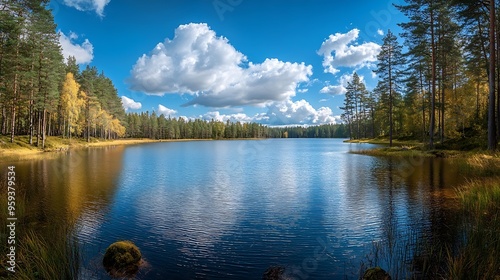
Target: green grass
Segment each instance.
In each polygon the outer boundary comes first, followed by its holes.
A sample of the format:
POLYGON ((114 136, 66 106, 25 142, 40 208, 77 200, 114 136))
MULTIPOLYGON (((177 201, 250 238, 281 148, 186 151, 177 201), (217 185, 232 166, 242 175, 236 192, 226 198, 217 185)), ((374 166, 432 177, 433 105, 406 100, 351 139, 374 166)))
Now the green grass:
POLYGON ((0 162, 8 162, 32 160, 43 159, 54 157, 56 157, 58 152, 76 148, 83 148, 91 146, 102 146, 128 144, 140 143, 153 141, 154 140, 134 139, 104 140, 103 139, 91 138, 90 143, 85 140, 87 139, 77 138, 68 139, 56 136, 48 136, 45 143, 45 148, 43 149, 36 147, 36 139, 33 139, 33 145, 29 145, 29 136, 16 136, 14 142, 10 144, 10 137, 6 136, 0 136, 0 162))
POLYGON ((448 263, 449 279, 500 279, 500 177, 483 180, 475 180, 468 183, 458 191, 465 219, 465 239, 456 254, 449 253, 448 263))
MULTIPOLYGON (((73 139, 58 137, 60 136, 47 136, 45 143, 45 149, 41 150, 41 143, 38 145, 39 147, 36 146, 36 137, 33 138, 33 145, 29 145, 29 136, 21 135, 23 136, 16 136, 13 143, 10 142, 10 136, 0 136, 0 149, 8 150, 13 151, 19 150, 42 151, 48 151, 57 150, 62 148, 66 148, 70 146, 75 146, 84 145, 88 144, 85 139, 79 138, 71 138, 73 139)), ((98 140, 94 138, 90 138, 91 142, 98 142, 98 140)))
POLYGON ((459 168, 460 172, 472 178, 485 178, 495 176, 500 176, 500 154, 467 154, 463 160, 459 161, 459 168))
MULTIPOLYGON (((487 140, 484 135, 479 135, 474 134, 469 137, 463 137, 457 138, 447 139, 441 144, 438 139, 435 139, 434 149, 430 149, 427 142, 422 142, 419 138, 418 140, 411 137, 404 137, 393 139, 393 147, 409 146, 413 146, 418 147, 422 150, 451 151, 459 151, 464 152, 469 151, 479 153, 487 151, 487 140)), ((385 137, 379 137, 377 138, 357 139, 351 140, 347 140, 344 142, 353 143, 366 143, 384 145, 389 145, 389 139, 385 137)))
POLYGON ((351 153, 358 154, 373 156, 396 157, 413 157, 417 156, 422 157, 434 157, 434 155, 421 150, 417 147, 413 146, 405 146, 401 147, 388 147, 356 151, 351 151, 351 153))
POLYGON ((37 148, 29 144, 29 137, 27 136, 16 136, 13 143, 10 142, 10 137, 0 135, 0 148, 3 149, 16 150, 23 149, 36 150, 37 148))
POLYGON ((71 229, 62 227, 60 228, 51 228, 52 233, 46 235, 52 238, 41 237, 39 230, 30 229, 26 234, 22 236, 19 243, 17 264, 18 270, 15 274, 15 279, 77 279, 78 275, 80 259, 78 246, 78 242, 71 238, 71 229))
MULTIPOLYGON (((367 138, 357 139, 347 140, 343 142, 350 143, 365 143, 383 145, 389 145, 390 142, 388 138, 380 137, 378 138, 367 138)), ((393 139, 393 145, 398 146, 404 145, 415 146, 422 146, 422 143, 419 141, 411 139, 393 139)))
MULTIPOLYGON (((23 186, 17 186, 16 191, 16 216, 18 219, 16 223, 16 270, 14 274, 3 269, 0 272, 0 278, 29 280, 38 279, 77 279, 80 261, 81 261, 78 246, 78 241, 72 237, 72 228, 71 223, 63 226, 56 226, 57 222, 49 224, 49 227, 40 227, 38 223, 30 223, 27 213, 27 203, 25 192, 23 186)), ((7 187, 5 183, 1 183, 0 190, 0 208, 5 210, 0 212, 0 221, 7 221, 7 187)), ((0 246, 0 262, 4 268, 7 266, 7 256, 8 250, 7 246, 0 246)), ((0 244, 7 244, 8 229, 5 225, 0 228, 0 244)))

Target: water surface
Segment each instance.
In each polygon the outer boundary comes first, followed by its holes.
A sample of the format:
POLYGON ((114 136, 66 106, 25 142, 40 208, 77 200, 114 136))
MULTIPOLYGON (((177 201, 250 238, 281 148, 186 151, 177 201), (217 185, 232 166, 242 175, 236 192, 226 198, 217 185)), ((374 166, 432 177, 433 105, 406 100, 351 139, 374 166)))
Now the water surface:
MULTIPOLYGON (((35 226, 75 222, 74 234, 78 237, 82 259, 81 279, 108 279, 100 264, 106 247, 117 240, 133 240, 142 251, 149 265, 138 274, 138 279, 260 279, 269 265, 284 265, 292 279, 338 279, 344 277, 357 279, 361 264, 372 260, 373 242, 383 242, 412 254, 412 240, 433 238, 445 241, 455 238, 457 221, 449 207, 453 190, 462 180, 451 162, 443 159, 407 159, 379 158, 348 153, 352 150, 374 148, 368 144, 347 144, 335 139, 274 139, 270 140, 173 142, 74 150, 55 159, 16 163, 20 184, 24 184, 28 203, 26 214, 35 226)), ((391 258, 379 262, 390 269, 397 266, 391 258)))

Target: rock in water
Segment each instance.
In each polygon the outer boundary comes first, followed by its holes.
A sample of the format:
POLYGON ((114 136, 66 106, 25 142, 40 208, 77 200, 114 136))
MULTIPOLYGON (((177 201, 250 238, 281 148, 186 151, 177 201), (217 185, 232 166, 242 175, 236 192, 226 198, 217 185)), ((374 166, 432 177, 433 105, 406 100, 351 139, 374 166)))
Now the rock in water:
POLYGON ((103 261, 103 265, 108 273, 113 277, 127 277, 134 276, 138 271, 142 261, 141 253, 137 246, 133 242, 129 241, 120 241, 112 244, 108 247, 104 256, 103 261))
POLYGON ((281 266, 272 266, 268 268, 263 275, 263 280, 281 280, 285 279, 284 276, 284 274, 285 268, 281 266))
POLYGON ((370 268, 367 270, 365 272, 362 279, 365 280, 391 280, 391 278, 389 274, 384 270, 379 267, 373 267, 375 268, 370 268))

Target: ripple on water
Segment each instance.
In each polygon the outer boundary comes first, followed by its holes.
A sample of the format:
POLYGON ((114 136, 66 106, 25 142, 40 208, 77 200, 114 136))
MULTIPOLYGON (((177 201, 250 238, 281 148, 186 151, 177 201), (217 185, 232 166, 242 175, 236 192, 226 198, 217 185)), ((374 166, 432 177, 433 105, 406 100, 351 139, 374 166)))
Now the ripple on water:
POLYGON ((85 245, 87 258, 92 259, 101 254, 106 245, 117 239, 131 239, 140 247, 151 268, 142 279, 259 279, 269 265, 282 265, 302 268, 306 260, 318 262, 309 275, 309 279, 335 279, 347 276, 356 280, 360 262, 371 250, 372 242, 404 237, 411 228, 415 235, 423 236, 423 231, 436 223, 432 218, 445 191, 431 190, 430 179, 429 165, 415 170, 413 176, 404 176, 385 159, 348 154, 347 150, 369 147, 344 144, 340 141, 327 139, 312 140, 266 140, 257 144, 246 141, 164 143, 124 149, 122 173, 116 179, 116 188, 111 200, 103 205, 87 204, 78 221, 78 235, 85 245), (315 259, 317 252, 327 252, 327 257, 320 260, 315 259), (242 153, 246 148, 251 149, 251 153, 242 153), (429 204, 427 199, 438 196, 429 204))

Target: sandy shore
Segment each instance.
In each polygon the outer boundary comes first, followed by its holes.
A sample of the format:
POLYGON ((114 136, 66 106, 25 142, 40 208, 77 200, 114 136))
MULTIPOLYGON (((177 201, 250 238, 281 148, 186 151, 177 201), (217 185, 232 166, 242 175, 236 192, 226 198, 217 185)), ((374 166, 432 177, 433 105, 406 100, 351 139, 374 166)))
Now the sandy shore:
POLYGON ((163 140, 141 139, 126 139, 108 140, 96 141, 88 143, 80 139, 75 139, 67 143, 58 143, 56 144, 52 143, 50 149, 42 150, 35 147, 23 146, 16 146, 15 148, 7 147, 0 147, 0 162, 10 162, 32 160, 55 157, 61 152, 71 149, 78 149, 92 147, 118 146, 123 145, 131 145, 149 143, 170 142, 193 141, 210 141, 210 139, 183 139, 163 140))

